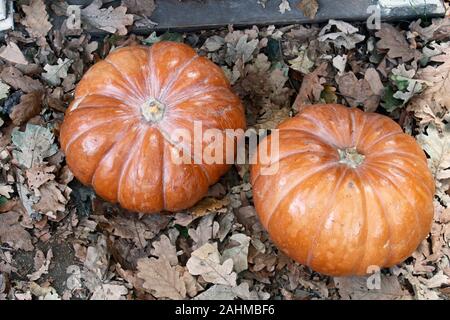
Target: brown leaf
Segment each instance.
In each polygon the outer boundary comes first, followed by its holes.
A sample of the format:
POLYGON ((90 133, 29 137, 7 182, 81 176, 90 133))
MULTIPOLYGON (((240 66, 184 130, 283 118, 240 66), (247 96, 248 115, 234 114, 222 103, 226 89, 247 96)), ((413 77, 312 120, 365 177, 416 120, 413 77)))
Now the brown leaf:
MULTIPOLYGON (((339 290, 339 293, 342 299, 347 300, 410 300, 411 296, 408 292, 402 289, 396 276, 387 276, 380 274, 380 278, 379 289, 369 289, 368 280, 371 284, 371 280, 366 277, 335 277, 334 279, 336 286, 339 290)), ((372 275, 372 277, 376 277, 378 275, 372 275)))
POLYGON ((25 18, 21 20, 21 24, 25 26, 27 30, 31 37, 40 38, 45 37, 52 27, 51 23, 48 20, 49 17, 47 13, 45 4, 43 0, 31 0, 30 5, 22 5, 22 9, 25 14, 25 18))
POLYGON ((190 228, 188 231, 189 236, 192 238, 195 244, 193 247, 195 249, 201 246, 206 243, 213 238, 214 229, 214 225, 218 224, 214 220, 215 214, 212 214, 202 217, 196 229, 190 228))
POLYGON ((4 48, 3 46, 0 52, 0 58, 4 58, 3 59, 12 63, 25 65, 29 63, 28 62, 21 51, 17 44, 13 42, 9 42, 4 48))
POLYGON ((40 113, 42 105, 43 94, 42 91, 35 91, 21 96, 20 103, 14 106, 10 114, 10 118, 15 125, 19 126, 25 123, 30 119, 40 113))
POLYGON ((296 98, 293 105, 294 110, 299 111, 305 106, 312 104, 320 100, 320 95, 324 88, 325 79, 321 78, 327 75, 327 71, 328 63, 324 62, 319 66, 312 72, 304 76, 301 87, 299 93, 296 98))
POLYGON ((126 7, 128 10, 128 12, 138 15, 149 17, 151 16, 156 7, 155 2, 154 0, 122 0, 122 6, 126 7))
POLYGON ((418 53, 416 49, 410 47, 409 43, 406 39, 405 35, 393 26, 387 23, 383 23, 380 30, 375 33, 376 36, 381 39, 376 44, 377 48, 383 50, 388 50, 387 54, 389 58, 402 58, 404 62, 409 61, 417 57, 418 53))
POLYGON ((21 71, 16 68, 11 66, 12 67, 7 67, 3 69, 0 75, 1 79, 6 83, 11 86, 15 89, 21 90, 26 93, 30 93, 36 91, 42 91, 43 87, 39 80, 33 79, 31 77, 24 75, 21 71))
POLYGON ((160 258, 165 258, 170 264, 170 265, 174 266, 178 264, 178 259, 177 255, 176 248, 171 242, 169 238, 165 235, 162 235, 159 241, 153 241, 152 245, 154 249, 154 250, 151 251, 151 254, 156 256, 160 258))
POLYGON ((21 249, 27 251, 32 251, 34 248, 32 244, 30 234, 19 224, 20 215, 19 213, 12 211, 0 214, 0 242, 7 243, 15 249, 21 249))
POLYGON ((186 265, 187 268, 190 274, 195 275, 201 275, 204 280, 210 283, 227 285, 232 286, 236 286, 236 280, 237 276, 235 272, 233 272, 233 260, 229 259, 221 263, 221 258, 217 248, 217 243, 212 244, 207 243, 198 249, 192 252, 191 256, 186 265))
POLYGON ((68 200, 62 191, 66 192, 68 187, 61 185, 54 181, 50 181, 45 184, 39 188, 40 199, 37 203, 33 205, 33 209, 54 219, 58 219, 57 212, 65 213, 65 205, 67 204, 68 200))
POLYGON ((25 174, 27 178, 28 184, 30 188, 30 189, 35 190, 39 188, 44 184, 49 181, 54 179, 56 177, 53 173, 54 169, 55 171, 55 166, 47 166, 46 162, 41 164, 36 164, 31 167, 33 168, 28 169, 25 174))
POLYGON ((379 104, 381 97, 380 95, 377 95, 372 91, 370 83, 365 79, 358 79, 352 71, 349 72, 337 77, 336 81, 339 87, 340 93, 344 96, 351 107, 356 107, 363 106, 366 111, 372 112, 376 110, 379 104))
POLYGON ((442 40, 449 37, 450 31, 450 17, 446 17, 444 18, 432 19, 432 23, 427 27, 421 27, 422 20, 420 19, 411 23, 410 28, 411 32, 418 34, 422 39, 428 42, 432 40, 442 40))
POLYGON ((191 209, 192 216, 195 218, 198 218, 206 215, 212 212, 217 212, 218 210, 223 208, 227 206, 230 202, 228 198, 226 197, 222 199, 218 199, 210 197, 208 197, 203 199, 198 203, 191 209))
POLYGON ((296 6, 301 10, 302 10, 305 16, 311 19, 313 19, 315 18, 319 8, 319 4, 318 4, 317 0, 301 0, 301 2, 296 6))
POLYGON ((176 268, 171 266, 167 260, 163 257, 158 259, 152 258, 143 258, 138 260, 137 265, 138 272, 137 276, 144 280, 143 287, 151 294, 158 298, 169 298, 175 300, 185 299, 186 295, 186 287, 185 283, 181 277, 180 273, 176 268))
MULTIPOLYGON (((31 281, 35 281, 39 279, 43 275, 48 273, 48 271, 50 264, 51 260, 53 257, 53 253, 51 248, 50 248, 47 253, 46 257, 44 257, 44 261, 42 261, 40 266, 36 266, 36 263, 35 264, 35 272, 32 273, 27 275, 28 279, 31 281)), ((36 253, 35 261, 36 262, 36 257, 38 257, 39 253, 40 253, 44 254, 39 249, 36 253)))
POLYGON ((126 35, 128 31, 127 30, 126 26, 132 25, 133 21, 133 15, 129 14, 126 14, 128 8, 121 6, 115 8, 111 7, 102 9, 102 0, 94 0, 90 5, 85 8, 81 10, 81 15, 82 21, 95 28, 111 33, 116 33, 120 35, 126 35))
MULTIPOLYGON (((450 47, 443 50, 443 54, 431 58, 431 61, 440 63, 440 65, 434 66, 430 65, 425 68, 418 71, 415 77, 416 79, 427 82, 427 87, 421 94, 412 98, 408 106, 408 109, 414 111, 416 115, 422 118, 425 114, 424 109, 429 111, 426 113, 431 113, 431 121, 434 117, 434 115, 445 115, 450 109, 450 47)), ((428 121, 422 121, 422 125, 426 125, 428 121)))

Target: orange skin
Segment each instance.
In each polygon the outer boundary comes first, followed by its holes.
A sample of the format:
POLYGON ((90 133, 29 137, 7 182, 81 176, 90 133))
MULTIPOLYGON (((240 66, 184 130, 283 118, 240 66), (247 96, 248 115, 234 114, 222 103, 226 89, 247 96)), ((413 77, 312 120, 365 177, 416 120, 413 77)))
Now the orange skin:
MULTIPOLYGON (((119 202, 121 206, 129 210, 150 213, 164 211, 178 211, 192 206, 206 195, 209 186, 215 183, 230 167, 226 164, 174 164, 171 160, 171 152, 177 152, 170 140, 173 131, 181 127, 193 133, 194 121, 202 121, 203 130, 214 128, 219 130, 245 128, 245 118, 244 109, 238 97, 232 93, 230 85, 221 68, 205 58, 198 56, 194 50, 187 45, 171 42, 160 42, 151 47, 139 46, 120 48, 109 54, 106 59, 95 64, 83 77, 77 86, 74 100, 68 109, 61 129, 60 140, 68 164, 75 176, 84 184, 93 186, 98 195, 110 202, 119 202), (158 100, 164 107, 159 111, 150 101, 158 100), (150 117, 158 114, 157 120, 144 117, 144 109, 150 117)), ((183 149, 194 151, 193 142, 189 145, 183 145, 183 149)))
POLYGON ((434 179, 428 168, 425 154, 414 139, 403 132, 400 126, 386 116, 364 112, 339 105, 316 105, 305 108, 303 112, 279 125, 280 149, 279 156, 269 155, 272 165, 278 162, 280 170, 274 175, 261 175, 262 164, 256 164, 251 167, 254 203, 261 221, 278 247, 293 259, 321 273, 334 276, 363 275, 370 271, 369 266, 390 267, 401 262, 411 255, 430 232, 434 212, 433 199, 435 190, 434 179), (365 158, 354 168, 341 159, 338 149, 343 150, 354 147, 365 158))

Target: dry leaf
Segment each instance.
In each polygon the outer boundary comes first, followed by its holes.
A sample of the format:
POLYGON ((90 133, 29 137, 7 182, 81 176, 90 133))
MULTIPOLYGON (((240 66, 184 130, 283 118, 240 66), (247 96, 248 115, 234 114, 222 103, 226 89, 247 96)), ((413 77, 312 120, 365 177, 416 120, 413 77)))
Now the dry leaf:
POLYGON ((125 296, 128 292, 128 290, 123 284, 119 283, 106 283, 100 285, 96 287, 90 299, 91 300, 125 300, 125 296))
POLYGON ((30 93, 22 95, 20 99, 20 103, 14 106, 10 114, 10 117, 14 125, 19 126, 25 123, 30 119, 40 113, 42 105, 43 94, 42 91, 35 91, 30 93))
POLYGON ((365 36, 357 33, 358 29, 350 24, 343 21, 341 21, 330 19, 328 24, 320 31, 318 40, 322 42, 330 42, 334 44, 338 48, 343 47, 349 50, 356 48, 356 44, 364 40, 365 36), (340 31, 336 32, 330 32, 333 28, 337 28, 340 31))
POLYGON ((43 67, 46 72, 42 74, 42 77, 51 85, 56 86, 61 84, 61 79, 65 79, 68 75, 68 70, 73 61, 69 59, 65 58, 63 61, 61 58, 58 58, 57 63, 56 65, 51 65, 47 64, 43 67))
POLYGON ((334 277, 335 286, 339 289, 339 293, 342 299, 347 300, 410 300, 411 298, 409 293, 401 288, 400 284, 396 276, 386 276, 380 274, 380 285, 379 289, 369 289, 368 282, 368 277, 334 277))
POLYGON ((279 11, 282 15, 283 14, 287 11, 291 11, 290 5, 288 1, 289 0, 281 0, 281 2, 279 6, 279 11))
POLYGON ((55 220, 58 220, 57 212, 65 213, 65 206, 69 200, 65 197, 69 195, 64 195, 62 191, 66 191, 68 187, 64 185, 61 185, 54 181, 50 181, 45 184, 39 188, 39 194, 40 198, 38 202, 32 206, 35 211, 43 214, 55 220))
POLYGON ((208 197, 203 199, 198 203, 191 209, 190 208, 191 213, 194 218, 195 219, 206 215, 212 212, 217 212, 221 209, 229 205, 230 201, 226 196, 222 199, 218 199, 210 197, 208 197))
POLYGON ((440 134, 439 130, 431 123, 426 130, 426 134, 422 133, 417 136, 418 141, 429 156, 428 163, 432 173, 435 178, 437 195, 445 202, 447 206, 450 206, 450 198, 447 193, 450 187, 450 126, 448 123, 440 134))
POLYGON ((3 81, 15 89, 20 90, 26 93, 30 93, 36 91, 43 91, 43 87, 39 80, 33 79, 31 77, 24 75, 21 71, 14 67, 7 67, 2 70, 0 76, 3 81))
POLYGON ((169 265, 176 266, 178 263, 178 259, 177 255, 176 248, 171 242, 169 238, 165 235, 162 235, 159 241, 153 241, 152 244, 154 250, 151 251, 151 254, 156 256, 160 258, 163 258, 171 264, 169 265))
POLYGON ((151 16, 156 7, 155 2, 154 0, 122 0, 122 6, 126 7, 128 10, 128 12, 134 14, 149 17, 151 16))
POLYGON ((309 105, 319 101, 320 100, 320 96, 324 88, 325 79, 322 78, 327 75, 327 70, 328 64, 325 62, 320 65, 312 72, 304 77, 299 93, 297 96, 293 105, 294 110, 299 111, 303 108, 303 106, 309 105))
POLYGON ((291 68, 300 72, 304 74, 306 74, 310 73, 311 68, 315 67, 314 66, 314 62, 313 61, 309 59, 308 54, 306 49, 301 49, 303 50, 300 50, 298 55, 297 58, 288 61, 288 64, 289 62, 291 68))
POLYGON ((233 271, 233 259, 228 259, 221 264, 220 255, 217 248, 217 243, 212 244, 207 243, 198 249, 192 252, 191 256, 186 265, 189 272, 193 275, 201 275, 206 282, 231 286, 236 286, 236 281, 237 275, 233 271))
POLYGON ((27 124, 25 132, 22 132, 15 128, 12 133, 12 143, 20 150, 14 150, 13 153, 14 158, 18 161, 18 163, 26 168, 30 168, 34 165, 42 163, 44 158, 49 157, 57 152, 58 148, 53 142, 54 141, 54 137, 50 130, 44 127, 31 124, 27 124))
POLYGON ((214 229, 217 228, 218 230, 218 223, 214 221, 215 214, 211 214, 206 216, 202 217, 196 229, 190 228, 188 231, 189 236, 192 238, 195 243, 192 249, 197 249, 206 243, 213 238, 214 233, 214 229))
POLYGON ((375 33, 376 37, 380 38, 376 45, 378 49, 383 50, 387 50, 388 57, 393 58, 402 58, 404 62, 410 61, 416 57, 417 53, 416 49, 411 48, 403 33, 390 24, 383 23, 380 30, 375 33))
POLYGON ((10 194, 13 193, 14 193, 14 188, 13 190, 12 186, 3 184, 0 183, 0 196, 2 196, 8 199, 10 198, 10 194))
POLYGON ((2 47, 0 53, 0 58, 4 58, 3 59, 12 63, 19 64, 27 65, 29 63, 28 62, 20 49, 15 42, 8 42, 7 46, 2 47))
POLYGON ((22 9, 25 14, 25 18, 21 20, 21 24, 25 26, 27 31, 31 37, 40 38, 45 37, 52 27, 51 23, 48 20, 48 16, 45 4, 43 0, 31 0, 30 5, 22 5, 22 9))
POLYGON ((233 259, 234 270, 238 273, 248 269, 248 263, 247 259, 248 255, 248 250, 250 241, 250 237, 244 234, 237 233, 232 235, 229 239, 233 246, 224 250, 222 254, 222 260, 233 259))
POLYGON ((19 224, 20 214, 11 210, 10 212, 2 213, 0 215, 0 241, 4 243, 8 243, 12 248, 17 249, 21 249, 27 251, 32 251, 34 248, 31 241, 31 237, 29 233, 19 224))
POLYGON ((305 16, 311 19, 313 19, 315 18, 319 8, 319 4, 318 4, 317 0, 301 0, 301 2, 296 6, 301 10, 302 10, 305 16))
POLYGON ((182 279, 180 273, 173 267, 170 264, 164 257, 158 259, 150 258, 143 258, 138 260, 137 265, 138 272, 137 276, 144 280, 143 287, 151 294, 158 298, 168 298, 176 300, 184 299, 186 296, 186 287, 185 283, 182 279))
POLYGON ((28 279, 31 281, 35 281, 39 279, 43 274, 47 274, 51 261, 51 260, 53 257, 53 253, 51 247, 47 252, 47 254, 44 262, 36 271, 31 274, 27 275, 28 279))
POLYGON ((410 28, 411 32, 418 34, 422 39, 428 42, 432 40, 442 40, 449 37, 448 36, 450 33, 450 16, 442 19, 440 18, 436 19, 432 19, 432 24, 425 28, 421 27, 422 20, 419 19, 411 23, 410 28))
POLYGON ((339 87, 339 91, 345 98, 351 107, 355 107, 364 106, 365 111, 375 111, 380 103, 381 96, 374 93, 368 80, 364 79, 357 79, 354 73, 350 71, 342 75, 337 77, 336 81, 339 87))
POLYGON ((94 0, 90 5, 85 8, 81 10, 81 17, 83 22, 95 28, 111 33, 116 33, 120 35, 126 35, 128 31, 127 30, 126 26, 132 25, 133 21, 133 15, 129 14, 126 14, 127 8, 123 6, 115 7, 117 8, 110 7, 102 9, 102 0, 94 0))
POLYGON ((450 47, 447 48, 443 49, 443 53, 431 58, 431 61, 436 62, 441 64, 437 66, 428 66, 425 68, 418 71, 415 78, 421 81, 425 81, 427 85, 424 91, 420 95, 413 98, 407 107, 417 113, 421 112, 423 108, 428 107, 433 114, 442 116, 450 110, 450 85, 450 47))
POLYGON ((239 286, 233 287, 225 285, 215 285, 211 287, 206 291, 197 296, 196 296, 194 300, 234 300, 235 298, 239 298, 245 300, 260 300, 258 293, 254 291, 249 291, 249 287, 248 283, 241 283, 239 286))

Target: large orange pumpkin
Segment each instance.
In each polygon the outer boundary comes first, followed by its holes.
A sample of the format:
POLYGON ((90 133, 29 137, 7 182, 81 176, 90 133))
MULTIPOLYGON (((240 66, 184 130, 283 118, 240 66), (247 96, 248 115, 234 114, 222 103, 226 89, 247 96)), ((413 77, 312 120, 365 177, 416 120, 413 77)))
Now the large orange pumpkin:
MULTIPOLYGON (((262 223, 277 246, 289 256, 321 273, 334 276, 361 275, 375 271, 379 267, 391 267, 409 257, 430 231, 433 215, 434 180, 427 166, 426 156, 414 139, 402 131, 401 127, 388 117, 338 105, 318 105, 305 108, 303 112, 279 125, 279 153, 268 154, 268 160, 264 165, 260 161, 250 169, 255 207, 262 223), (277 165, 279 170, 272 171, 277 165), (276 174, 262 174, 272 172, 276 174)), ((266 141, 270 145, 273 139, 270 135, 266 141)))
POLYGON ((192 140, 182 142, 181 148, 190 151, 194 160, 194 122, 198 121, 203 130, 210 129, 225 130, 245 127, 245 114, 239 98, 232 92, 228 81, 221 69, 206 58, 198 56, 194 50, 187 45, 170 42, 160 42, 151 47, 137 46, 121 48, 110 53, 106 59, 95 64, 83 77, 77 86, 74 100, 68 109, 61 129, 60 140, 70 169, 83 184, 92 185, 98 195, 111 202, 118 202, 126 209, 142 212, 176 211, 192 206, 206 194, 209 186, 217 181, 229 168, 226 162, 209 164, 195 162, 178 164, 172 160, 172 153, 180 153, 180 145, 175 148, 176 141, 170 140, 174 130, 185 129, 193 136, 192 140))

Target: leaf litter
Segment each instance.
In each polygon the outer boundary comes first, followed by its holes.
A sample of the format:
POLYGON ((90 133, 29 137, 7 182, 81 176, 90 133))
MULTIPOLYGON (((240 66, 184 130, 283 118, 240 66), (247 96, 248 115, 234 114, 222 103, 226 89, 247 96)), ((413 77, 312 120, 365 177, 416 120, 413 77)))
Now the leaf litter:
MULTIPOLYGON (((450 219, 450 144, 450 90, 450 18, 395 24, 383 23, 380 30, 369 30, 361 24, 332 20, 324 24, 257 27, 242 29, 227 28, 188 33, 154 33, 144 36, 131 34, 130 27, 152 22, 152 14, 158 3, 154 1, 123 1, 115 8, 98 0, 81 9, 80 29, 70 30, 49 18, 54 14, 67 21, 67 2, 59 1, 47 6, 43 0, 26 0, 20 2, 17 14, 17 29, 6 32, 6 40, 0 47, 0 166, 0 299, 353 299, 449 299, 450 219), (221 66, 246 108, 249 127, 271 129, 309 104, 336 102, 388 115, 415 137, 425 151, 436 182, 435 217, 430 235, 407 262, 368 277, 331 278, 316 273, 294 262, 276 248, 259 222, 253 206, 248 166, 237 166, 210 189, 209 196, 192 208, 175 214, 142 215, 128 212, 96 197, 94 193, 74 180, 58 144, 59 129, 76 84, 90 66, 116 48, 131 44, 149 45, 168 39, 185 42, 221 66), (108 34, 104 39, 92 40, 88 32, 93 28, 103 30, 108 34), (380 288, 368 289, 374 277, 378 277, 380 288), (68 244, 63 261, 60 257, 62 243, 68 244)), ((279 0, 280 13, 301 9, 308 17, 316 16, 319 5, 315 0, 300 1, 297 8, 279 0)))

